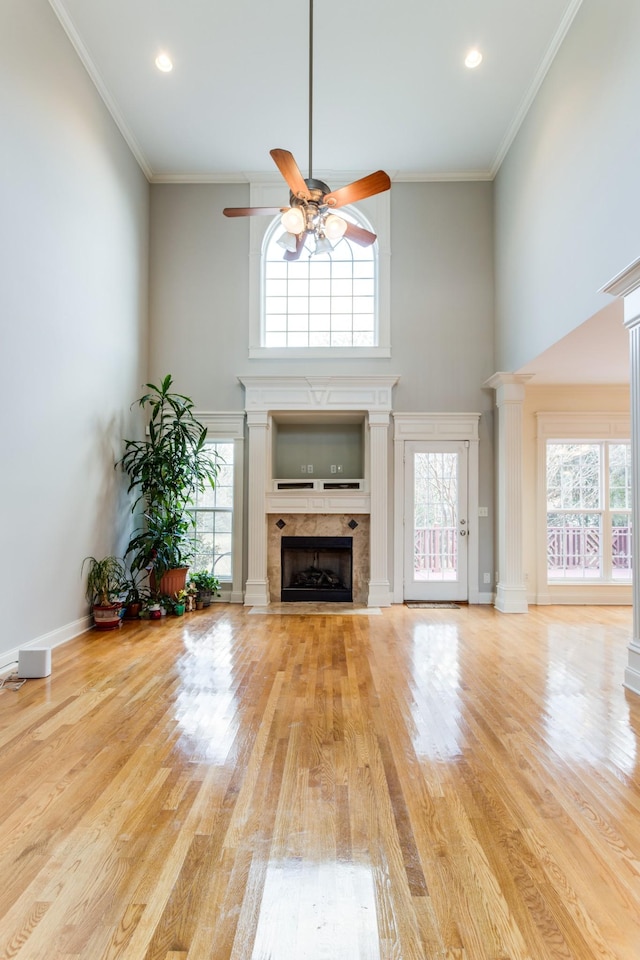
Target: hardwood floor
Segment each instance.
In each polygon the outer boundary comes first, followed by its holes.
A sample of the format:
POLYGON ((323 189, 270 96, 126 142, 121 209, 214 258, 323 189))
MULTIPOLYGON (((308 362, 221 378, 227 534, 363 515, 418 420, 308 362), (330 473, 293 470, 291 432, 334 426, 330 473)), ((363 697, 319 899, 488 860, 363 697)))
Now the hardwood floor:
POLYGON ((0 957, 24 960, 148 960, 597 960, 637 960, 640 955, 640 700, 621 687, 632 625, 630 608, 532 608, 527 616, 503 616, 488 608, 384 610, 381 616, 257 616, 240 607, 222 605, 163 623, 127 624, 115 635, 91 632, 53 651, 53 676, 0 692, 0 918, 0 957))

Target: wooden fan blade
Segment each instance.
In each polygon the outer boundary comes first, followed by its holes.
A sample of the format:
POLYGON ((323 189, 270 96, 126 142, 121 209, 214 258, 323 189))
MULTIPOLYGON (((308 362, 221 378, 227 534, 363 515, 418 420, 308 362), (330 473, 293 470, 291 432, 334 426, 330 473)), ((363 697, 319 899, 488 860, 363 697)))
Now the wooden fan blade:
POLYGON ((373 233, 352 223, 347 222, 347 228, 345 232, 345 236, 356 243, 362 246, 368 246, 376 242, 377 236, 373 233))
POLYGON ((390 189, 391 183, 390 178, 384 171, 380 170, 324 196, 323 203, 333 208, 358 201, 390 189))
POLYGON ((311 195, 297 164, 292 154, 286 150, 275 148, 269 152, 294 196, 300 199, 309 200, 311 195))
POLYGON ((271 207, 243 207, 239 208, 223 208, 223 214, 228 217, 239 217, 261 215, 271 215, 273 216, 289 208, 271 207))
POLYGON ((294 261, 300 258, 305 241, 306 235, 306 231, 297 236, 296 249, 295 251, 286 251, 283 257, 284 260, 289 261, 294 261))

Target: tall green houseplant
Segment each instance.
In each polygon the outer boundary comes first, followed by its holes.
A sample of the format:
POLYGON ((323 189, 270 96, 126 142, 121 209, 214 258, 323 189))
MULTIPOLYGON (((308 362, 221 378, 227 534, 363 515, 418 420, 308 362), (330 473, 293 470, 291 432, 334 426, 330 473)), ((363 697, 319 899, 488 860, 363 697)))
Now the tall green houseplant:
POLYGON ((129 477, 129 491, 137 494, 131 508, 133 513, 142 506, 144 514, 144 526, 134 532, 125 554, 134 573, 147 569, 151 571, 152 588, 161 591, 160 581, 167 572, 180 568, 186 569, 193 553, 190 537, 191 519, 189 512, 196 491, 203 491, 207 484, 214 488, 218 467, 214 456, 206 446, 206 427, 200 423, 193 413, 193 402, 189 397, 172 391, 173 378, 169 374, 158 384, 145 384, 148 391, 135 402, 149 415, 145 440, 124 440, 125 453, 118 463, 129 477))

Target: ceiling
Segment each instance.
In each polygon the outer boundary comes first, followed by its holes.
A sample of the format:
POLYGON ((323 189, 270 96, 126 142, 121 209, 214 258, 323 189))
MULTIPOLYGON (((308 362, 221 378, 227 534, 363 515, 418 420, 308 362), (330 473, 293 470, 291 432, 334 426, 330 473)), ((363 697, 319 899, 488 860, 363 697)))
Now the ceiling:
MULTIPOLYGON (((493 179, 581 4, 579 0, 396 0, 314 0, 313 174, 338 184, 382 168, 396 181, 493 179), (483 63, 474 71, 464 67, 464 56, 474 46, 483 51, 483 63)), ((309 118, 308 53, 309 0, 90 0, 48 0, 54 10, 148 179, 153 182, 235 182, 280 179, 268 151, 277 146, 292 151, 304 175, 308 175, 309 118), (162 50, 171 56, 175 69, 164 75, 153 65, 162 50)), ((628 383, 629 349, 619 303, 612 304, 517 372, 533 374, 533 383, 628 383)))
POLYGON ((516 373, 532 375, 532 384, 590 384, 594 385, 617 384, 628 384, 630 377, 630 362, 629 333, 623 322, 623 299, 617 299, 566 335, 529 363, 520 368, 516 373))
MULTIPOLYGON (((359 175, 382 168, 395 180, 489 179, 494 176, 582 0, 396 0, 314 0, 313 169, 321 177, 335 170, 359 175), (475 71, 464 68, 464 55, 475 45, 483 52, 483 62, 475 71)), ((90 0, 49 0, 145 173, 151 181, 244 181, 258 174, 277 175, 268 154, 271 147, 291 149, 305 176, 308 171, 308 0, 90 0), (159 51, 166 51, 175 62, 172 73, 161 74, 153 63, 159 51)))

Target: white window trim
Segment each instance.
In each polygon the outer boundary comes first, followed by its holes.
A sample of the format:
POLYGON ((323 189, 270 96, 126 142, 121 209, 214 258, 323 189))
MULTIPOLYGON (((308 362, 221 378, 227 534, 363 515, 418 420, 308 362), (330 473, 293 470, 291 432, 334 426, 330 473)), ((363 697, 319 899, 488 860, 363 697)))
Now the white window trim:
POLYGON ((231 580, 221 581, 220 587, 221 601, 236 603, 243 603, 243 513, 244 491, 244 437, 245 413, 241 412, 220 413, 203 411, 195 411, 197 418, 207 429, 207 439, 211 442, 233 442, 234 448, 233 509, 232 534, 232 549, 233 555, 231 580))
MULTIPOLYGON (((378 345, 374 347, 346 347, 268 348, 261 345, 262 301, 261 279, 262 271, 262 247, 265 234, 273 219, 267 216, 250 217, 249 323, 249 359, 334 359, 342 357, 357 358, 387 358, 391 356, 390 335, 390 190, 357 203, 357 207, 372 224, 378 238, 377 289, 377 307, 378 345)), ((250 206, 284 207, 289 205, 288 190, 282 183, 262 182, 251 182, 250 187, 250 206)), ((320 179, 329 180, 339 186, 351 182, 357 175, 332 174, 326 177, 316 174, 320 179)))
POLYGON ((553 582, 549 583, 547 577, 547 502, 546 447, 548 441, 565 442, 569 441, 584 442, 593 441, 630 442, 631 432, 630 414, 626 413, 576 413, 538 412, 536 416, 537 426, 537 535, 536 566, 537 592, 534 602, 539 605, 554 604, 632 604, 632 585, 628 583, 607 583, 599 582, 560 584, 553 582))

